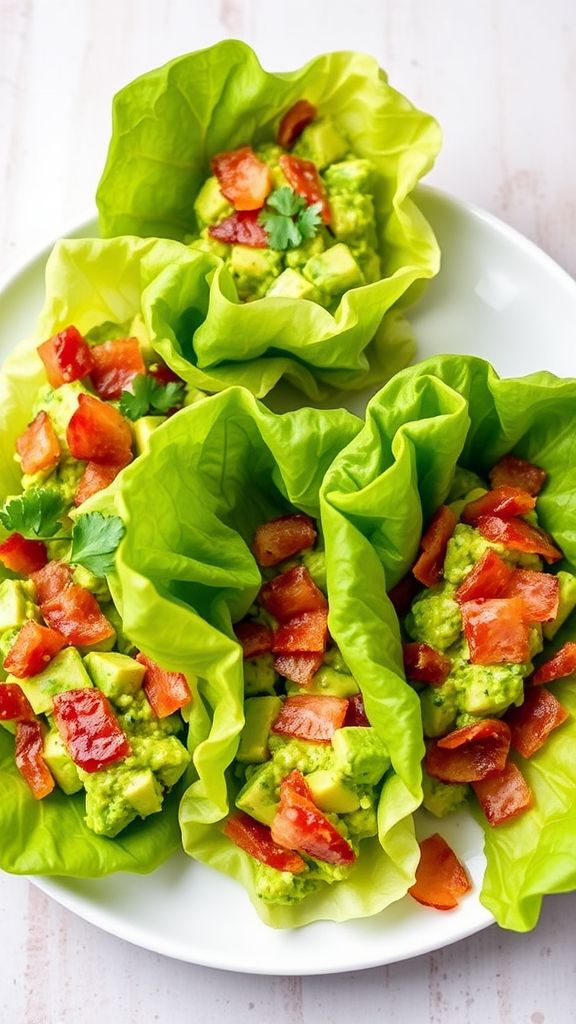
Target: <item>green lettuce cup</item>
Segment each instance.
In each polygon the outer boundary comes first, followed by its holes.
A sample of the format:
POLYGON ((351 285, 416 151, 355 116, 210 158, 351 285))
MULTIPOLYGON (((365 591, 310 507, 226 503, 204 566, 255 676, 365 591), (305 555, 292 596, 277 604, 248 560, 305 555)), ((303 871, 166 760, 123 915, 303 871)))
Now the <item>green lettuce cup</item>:
MULTIPOLYGON (((544 468, 549 476, 538 502, 539 524, 552 535, 565 556, 559 566, 574 573, 576 566, 576 532, 574 525, 576 470, 573 455, 575 439, 576 381, 559 379, 546 371, 517 379, 501 379, 485 361, 467 356, 440 356, 400 373, 369 404, 364 428, 328 471, 321 490, 321 514, 328 547, 338 528, 355 534, 363 564, 373 558, 383 568, 382 598, 414 565, 424 524, 449 495, 457 465, 486 478, 489 469, 508 452, 544 468)), ((518 763, 534 795, 534 806, 518 817, 491 829, 477 807, 470 808, 484 829, 487 867, 480 899, 502 926, 523 932, 536 924, 544 894, 571 891, 576 885, 576 865, 573 854, 576 837, 576 770, 572 753, 576 739, 576 686, 570 678, 553 683, 554 693, 571 717, 529 761, 518 757, 518 763)), ((398 775, 411 767, 415 772, 418 750, 389 732, 384 734, 398 775)), ((549 652, 569 640, 576 641, 576 620, 573 614, 555 638, 549 652)), ((404 677, 400 652, 395 648, 392 672, 399 686, 404 677)), ((348 567, 341 557, 339 567, 343 577, 348 567)))
MULTIPOLYGON (((377 221, 376 246, 381 262, 380 279, 348 289, 332 313, 311 299, 268 296, 241 303, 235 281, 222 257, 208 255, 207 293, 201 303, 190 300, 186 325, 188 350, 185 356, 196 369, 214 377, 227 368, 237 371, 255 361, 254 376, 260 363, 273 363, 275 380, 290 370, 299 387, 312 398, 318 397, 306 374, 295 372, 298 366, 308 371, 318 382, 348 389, 362 387, 373 377, 375 358, 386 379, 399 365, 393 341, 383 327, 391 307, 412 302, 424 281, 439 271, 439 250, 431 229, 409 195, 421 177, 431 168, 440 146, 440 131, 434 119, 419 111, 391 87, 374 59, 359 53, 337 53, 320 56, 295 73, 265 73, 252 50, 243 42, 228 40, 202 51, 183 56, 129 84, 116 96, 113 109, 113 128, 107 161, 97 193, 101 232, 105 237, 128 234, 189 240, 200 232, 193 203, 209 172, 213 155, 240 146, 274 142, 281 115, 303 96, 317 108, 320 116, 330 117, 346 136, 353 153, 375 165, 374 200, 377 221)), ((239 381, 261 397, 266 391, 263 379, 239 381)))
POLYGON ((346 411, 304 409, 278 416, 266 410, 245 389, 235 388, 176 414, 152 436, 149 453, 126 469, 115 486, 93 500, 99 510, 121 515, 127 526, 111 584, 126 627, 136 643, 146 638, 149 654, 170 669, 175 663, 174 648, 188 647, 180 669, 199 678, 190 723, 189 745, 198 777, 183 796, 179 814, 185 852, 242 882, 264 922, 276 927, 296 927, 318 919, 343 920, 375 914, 405 894, 413 879, 418 855, 411 815, 420 800, 420 760, 422 749, 417 698, 393 670, 400 641, 395 616, 385 597, 383 569, 373 552, 362 562, 363 546, 351 531, 321 523, 326 550, 330 632, 355 674, 376 729, 390 731, 385 719, 391 715, 407 749, 404 775, 387 774, 378 805, 378 836, 362 841, 355 866, 347 879, 322 888, 299 903, 278 906, 265 903, 256 896, 255 862, 222 833, 237 787, 233 765, 243 724, 244 685, 242 652, 231 627, 245 616, 261 586, 261 573, 249 548, 256 526, 277 516, 300 510, 318 520, 320 483, 336 455, 359 431, 362 423, 346 411))

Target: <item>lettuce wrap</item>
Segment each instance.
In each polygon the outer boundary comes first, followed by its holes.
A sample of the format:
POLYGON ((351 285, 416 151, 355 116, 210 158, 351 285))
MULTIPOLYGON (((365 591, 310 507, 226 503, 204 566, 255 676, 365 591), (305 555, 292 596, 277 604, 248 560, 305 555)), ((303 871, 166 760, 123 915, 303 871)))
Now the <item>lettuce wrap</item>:
POLYGON ((114 99, 113 128, 107 161, 97 193, 101 233, 106 237, 127 233, 187 240, 199 231, 193 204, 215 154, 238 146, 273 141, 281 114, 304 96, 343 129, 355 154, 369 159, 376 168, 375 200, 382 279, 347 291, 333 314, 309 299, 266 297, 247 303, 240 302, 234 281, 221 257, 204 254, 205 280, 201 295, 190 298, 184 328, 186 354, 193 384, 212 391, 240 382, 260 397, 284 374, 315 400, 321 385, 357 389, 375 378, 386 379, 412 356, 407 343, 397 352, 395 332, 389 337, 385 315, 396 303, 403 306, 414 299, 423 281, 439 271, 439 250, 431 229, 409 196, 421 176, 431 168, 440 145, 440 131, 433 118, 417 110, 391 87, 373 57, 352 53, 323 54, 295 73, 265 73, 252 50, 244 43, 228 39, 210 48, 181 57, 127 85, 114 99), (199 373, 206 373, 213 383, 197 383, 199 373))
MULTIPOLYGON (((375 558, 383 568, 387 590, 396 584, 415 562, 423 525, 448 495, 457 464, 486 478, 487 471, 508 451, 543 467, 548 473, 547 484, 537 503, 540 525, 552 535, 566 558, 558 567, 574 572, 576 565, 576 531, 571 511, 576 499, 576 468, 573 456, 575 440, 576 381, 560 379, 545 371, 522 378, 502 380, 484 360, 462 356, 440 356, 401 373, 369 403, 365 427, 329 470, 321 490, 321 512, 328 545, 335 536, 337 523, 348 522, 362 535, 362 563, 375 558)), ((484 829, 487 864, 481 900, 501 925, 521 932, 535 926, 544 894, 571 891, 576 885, 576 768, 572 754, 576 737, 576 688, 572 678, 554 683, 551 689, 572 716, 529 761, 516 758, 536 800, 532 809, 507 823, 491 829, 477 807, 473 811, 484 829)), ((545 655, 566 641, 576 639, 576 620, 572 614, 545 655)), ((392 735, 387 740, 397 772, 409 751, 402 736, 394 748, 392 735)), ((393 667, 397 679, 404 676, 400 656, 393 667)), ((347 563, 341 558, 338 566, 344 574, 347 563)))
POLYGON ((323 527, 327 565, 330 631, 363 692, 368 712, 377 729, 401 737, 406 753, 396 761, 402 773, 387 775, 378 810, 379 837, 362 841, 359 857, 348 879, 323 888, 296 905, 270 907, 255 898, 254 861, 224 836, 221 825, 236 791, 232 765, 243 724, 243 654, 231 627, 247 613, 261 585, 261 575, 249 547, 256 525, 296 509, 318 519, 320 484, 336 453, 358 433, 362 423, 346 411, 302 409, 279 417, 266 410, 245 389, 235 388, 176 414, 152 436, 149 453, 126 469, 115 487, 92 499, 91 507, 121 515, 128 527, 110 583, 128 632, 137 644, 145 639, 150 655, 168 668, 175 666, 175 650, 187 649, 178 667, 199 677, 189 741, 198 778, 184 794, 179 812, 186 853, 243 882, 264 921, 276 927, 295 927, 317 919, 341 920, 374 914, 405 894, 411 882, 418 857, 411 816, 420 799, 420 760, 422 749, 417 698, 394 671, 400 645, 397 623, 384 594, 384 575, 377 557, 345 521, 323 527))

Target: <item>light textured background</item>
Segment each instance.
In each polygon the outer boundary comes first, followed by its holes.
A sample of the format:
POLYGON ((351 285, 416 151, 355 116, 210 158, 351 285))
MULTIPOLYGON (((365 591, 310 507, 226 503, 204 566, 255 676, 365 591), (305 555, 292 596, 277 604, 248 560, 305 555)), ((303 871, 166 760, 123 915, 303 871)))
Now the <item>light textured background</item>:
MULTIPOLYGON (((576 275, 576 7, 573 0, 360 0, 220 0, 0 0, 0 273, 93 213, 93 195, 103 164, 109 131, 111 94, 133 77, 179 54, 230 36, 242 37, 256 48, 265 67, 288 70, 322 50, 350 48, 375 53, 395 86, 442 122, 446 142, 429 182, 488 209, 530 237, 576 275)), ((4 1024, 87 1024, 112 1020, 125 1024, 202 1022, 208 1024, 334 1024, 359 1018, 403 1024, 568 1024, 576 1019, 576 975, 573 934, 575 895, 547 899, 539 926, 527 937, 492 929, 445 950, 398 965, 350 975, 301 979, 237 976, 172 962, 110 937, 63 910, 23 880, 0 875, 0 1021, 4 1024)))

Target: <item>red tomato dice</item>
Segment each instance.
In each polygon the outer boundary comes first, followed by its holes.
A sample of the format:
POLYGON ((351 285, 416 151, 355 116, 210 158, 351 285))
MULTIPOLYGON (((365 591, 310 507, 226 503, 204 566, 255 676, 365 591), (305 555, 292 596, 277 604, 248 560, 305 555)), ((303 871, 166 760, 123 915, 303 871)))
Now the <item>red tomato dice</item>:
POLYGON ((35 675, 44 669, 51 660, 67 643, 65 637, 58 631, 41 625, 30 619, 23 626, 9 650, 4 661, 4 670, 19 678, 26 678, 35 675))
POLYGON ((138 340, 134 337, 130 337, 103 342, 90 348, 93 366, 90 376, 94 388, 101 399, 106 400, 119 398, 123 390, 126 390, 133 379, 137 374, 146 374, 146 367, 142 357, 138 340))
POLYGON ((491 599, 464 602, 461 607, 464 634, 469 646, 471 663, 483 665, 525 662, 529 660, 529 627, 524 617, 524 606, 521 597, 491 599))
POLYGON ((294 616, 286 622, 281 624, 274 633, 274 640, 273 649, 274 653, 286 654, 298 652, 309 653, 321 652, 325 650, 328 637, 327 618, 327 610, 314 612, 308 612, 294 616))
POLYGON ((121 465, 107 465, 94 462, 88 462, 74 494, 74 503, 77 508, 94 494, 109 486, 118 475, 124 467, 121 465))
POLYGON ((259 221, 260 211, 247 211, 234 213, 208 229, 210 236, 223 243, 234 245, 239 244, 256 248, 268 248, 268 237, 263 225, 259 221))
POLYGON ((562 558, 562 554, 554 545, 549 535, 539 528, 531 525, 524 520, 518 519, 504 520, 495 516, 481 516, 476 523, 477 527, 484 537, 493 542, 501 543, 508 548, 528 553, 540 555, 549 563, 556 562, 562 558))
POLYGON ((504 768, 510 745, 510 730, 506 723, 500 720, 485 719, 479 722, 455 731, 439 740, 433 740, 428 744, 424 764, 429 775, 446 783, 465 783, 477 781, 500 773, 504 768))
POLYGON ((427 644, 415 642, 415 643, 403 643, 403 658, 406 677, 411 681, 425 683, 435 686, 441 685, 445 681, 451 670, 451 659, 427 644))
POLYGON ((36 572, 32 573, 30 577, 34 584, 37 602, 41 605, 55 597, 72 582, 72 570, 68 564, 58 561, 50 561, 42 568, 36 572))
POLYGON ((20 685, 15 683, 0 683, 0 721, 29 721, 34 720, 35 716, 32 708, 20 685))
POLYGON ((26 781, 35 799, 40 800, 47 796, 53 790, 55 785, 54 780, 43 758, 43 735, 40 723, 36 721, 19 721, 16 726, 15 757, 16 766, 26 781))
POLYGON ((176 373, 163 363, 155 363, 148 367, 149 374, 157 380, 164 384, 173 382, 178 383, 182 383, 182 378, 176 373))
POLYGON ((492 487, 511 486, 520 488, 534 496, 538 495, 546 481, 547 475, 545 470, 527 461, 509 454, 501 459, 490 471, 488 475, 492 487))
POLYGON ((296 566, 281 574, 263 586, 259 595, 259 603, 273 616, 281 622, 285 622, 294 616, 302 613, 320 611, 327 609, 327 599, 314 582, 307 569, 303 566, 296 566))
POLYGON ((282 782, 280 788, 280 804, 271 826, 272 839, 280 845, 288 849, 301 850, 314 858, 330 863, 344 865, 354 863, 355 854, 351 846, 329 820, 313 803, 310 791, 300 771, 292 771, 282 782))
POLYGON ((401 617, 408 613, 414 599, 421 589, 421 585, 412 573, 408 573, 388 592, 388 596, 398 616, 401 617))
POLYGON ((359 693, 350 698, 344 722, 344 727, 367 727, 371 725, 366 714, 363 697, 361 693, 359 693))
POLYGON ((79 394, 78 407, 70 419, 67 429, 67 441, 71 454, 77 459, 119 466, 124 466, 132 460, 132 433, 128 421, 111 405, 105 403, 90 395, 79 394))
POLYGON ((446 506, 440 506, 432 518, 421 540, 422 553, 417 560, 412 570, 413 574, 418 581, 428 587, 435 585, 440 579, 448 542, 454 531, 457 521, 456 517, 451 509, 446 506))
POLYGON ((576 672, 576 642, 567 641, 559 650, 556 654, 538 667, 531 677, 530 682, 534 685, 538 685, 569 676, 576 672))
POLYGON ((263 567, 271 567, 285 560, 314 545, 317 535, 313 520, 305 514, 297 514, 277 518, 261 525, 256 529, 252 545, 252 550, 259 565, 263 567))
POLYGON ((521 597, 524 607, 524 617, 527 622, 546 622, 554 620, 558 612, 559 600, 559 583, 557 578, 549 573, 520 569, 515 569, 502 595, 506 597, 521 597))
POLYGON ((52 387, 57 388, 66 383, 81 379, 89 374, 93 367, 93 363, 90 348, 78 330, 73 326, 69 326, 40 345, 37 350, 40 357, 44 364, 48 380, 52 387))
POLYGON ((523 757, 529 758, 545 744, 551 732, 564 723, 569 716, 568 710, 544 687, 526 688, 523 705, 509 709, 506 715, 506 719, 511 731, 511 744, 523 757))
POLYGON ((488 549, 467 575, 456 592, 455 597, 460 604, 470 601, 502 597, 512 576, 513 570, 494 550, 488 549))
POLYGON ((273 840, 270 828, 242 812, 238 812, 227 819, 223 830, 225 835, 235 844, 257 860, 279 871, 287 871, 293 874, 298 874, 308 869, 307 865, 300 855, 279 845, 273 840))
POLYGON ((343 726, 348 708, 348 700, 344 698, 310 695, 306 694, 287 697, 284 701, 280 712, 272 726, 272 732, 318 743, 329 743, 334 732, 343 726))
POLYGON ((112 710, 110 703, 102 692, 96 688, 85 688, 61 692, 55 695, 53 701, 53 712, 55 722, 71 759, 82 769, 90 773, 98 771, 128 756, 131 752, 130 744, 112 710))
POLYGON ((488 492, 465 506, 461 514, 461 522, 474 525, 481 516, 497 516, 502 519, 508 519, 525 514, 533 509, 536 503, 536 498, 520 488, 506 485, 502 485, 488 492))
POLYGON ((143 687, 153 711, 158 718, 164 718, 188 704, 192 698, 191 692, 186 677, 183 673, 170 671, 163 669, 149 657, 140 652, 136 657, 137 661, 146 666, 146 672, 143 683, 143 687))
POLYGON ((223 152, 212 158, 211 167, 219 182, 221 192, 237 211, 254 211, 262 208, 273 186, 269 166, 259 159, 249 145, 233 151, 223 152))
POLYGON ((280 166, 289 184, 293 190, 304 198, 309 206, 319 202, 321 215, 325 224, 331 224, 331 212, 328 197, 323 183, 316 166, 312 161, 306 160, 290 155, 282 155, 279 159, 280 166))
POLYGON ((321 666, 324 658, 323 652, 317 653, 309 653, 301 652, 299 653, 277 655, 274 660, 274 669, 280 675, 302 687, 310 686, 314 676, 321 666))
POLYGON ((9 535, 0 545, 0 561, 11 571, 25 575, 30 575, 43 567, 48 559, 46 545, 41 541, 29 540, 16 532, 9 535))
POLYGON ((50 418, 45 411, 40 411, 27 428, 16 440, 16 450, 21 459, 22 471, 26 474, 34 474, 42 470, 51 469, 57 465, 61 454, 60 446, 50 418))
POLYGON ((290 149, 299 137, 306 126, 313 121, 316 115, 316 107, 305 99, 301 99, 294 104, 282 117, 277 134, 277 140, 279 145, 286 149, 290 149))
POLYGON ((94 595, 82 587, 75 584, 71 584, 54 596, 40 605, 43 618, 51 628, 60 632, 71 645, 84 646, 93 646, 113 636, 115 631, 113 627, 103 614, 94 595))
POLYGON ((272 651, 273 645, 273 635, 272 630, 263 624, 249 621, 244 621, 234 625, 234 631, 243 649, 243 655, 244 659, 249 659, 272 651))
POLYGON ((533 804, 533 796, 531 791, 517 766, 509 760, 501 773, 490 778, 475 782, 472 786, 481 808, 489 824, 495 827, 529 809, 533 804))
POLYGON ((451 848, 439 834, 435 833, 419 843, 420 851, 420 860, 416 870, 416 879, 414 884, 408 891, 413 898, 422 905, 444 911, 452 909, 457 906, 464 895, 471 890, 471 883, 465 869, 451 848))

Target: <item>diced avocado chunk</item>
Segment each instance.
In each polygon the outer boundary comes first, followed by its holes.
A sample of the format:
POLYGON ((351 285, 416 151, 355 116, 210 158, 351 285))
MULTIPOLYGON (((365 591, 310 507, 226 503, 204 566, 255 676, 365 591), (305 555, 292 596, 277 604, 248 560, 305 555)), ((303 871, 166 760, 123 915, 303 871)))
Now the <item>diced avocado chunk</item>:
POLYGON ((92 773, 81 771, 80 775, 86 791, 85 805, 86 811, 85 821, 88 828, 97 834, 113 838, 135 819, 138 813, 126 797, 125 788, 131 776, 139 774, 137 771, 131 772, 122 767, 113 767, 92 773))
POLYGON ((147 763, 163 785, 170 788, 177 783, 191 762, 191 755, 181 741, 174 734, 159 738, 153 737, 145 741, 139 740, 135 746, 139 747, 145 742, 145 755, 147 763))
POLYGON ((440 687, 428 687, 421 692, 421 709, 423 729, 425 735, 432 738, 442 735, 450 731, 455 722, 458 711, 457 694, 454 682, 450 678, 440 687))
MULTIPOLYGON (((364 242, 351 244, 350 247, 354 257, 360 267, 366 283, 372 283, 381 279, 382 275, 381 260, 375 248, 364 242)), ((373 246, 378 245, 375 235, 373 241, 373 246)))
POLYGON ((390 767, 390 758, 387 748, 373 727, 344 727, 334 731, 331 740, 331 744, 334 751, 336 769, 340 776, 351 780, 357 784, 376 784, 390 767))
POLYGON ((20 631, 20 627, 10 628, 0 631, 0 681, 7 679, 7 673, 3 666, 4 661, 7 655, 14 643, 20 631))
POLYGON ((370 189, 374 174, 374 166, 369 160, 362 158, 356 158, 333 163, 325 170, 324 179, 330 193, 337 192, 344 192, 361 193, 370 189))
POLYGON ((457 703, 459 708, 471 715, 489 717, 500 714, 512 704, 519 705, 523 699, 523 666, 514 664, 488 665, 462 664, 455 672, 455 680, 458 688, 457 703))
POLYGON ((324 656, 324 664, 329 666, 339 673, 350 674, 349 670, 339 648, 335 644, 334 646, 329 647, 324 656))
POLYGON ((249 778, 238 794, 235 801, 237 808, 247 813, 262 823, 270 825, 278 809, 277 788, 278 782, 277 773, 273 762, 267 762, 257 769, 249 778))
POLYGON ((92 687, 92 682, 87 672, 79 653, 75 648, 69 647, 59 652, 41 673, 25 679, 17 679, 9 675, 8 681, 18 683, 22 688, 32 707, 35 714, 51 713, 52 709, 52 700, 55 694, 70 690, 92 687))
POLYGON ((238 292, 240 298, 246 300, 255 299, 265 295, 273 281, 280 273, 282 269, 282 253, 268 248, 259 248, 242 245, 232 245, 228 265, 236 284, 238 292))
POLYGON ((213 225, 233 213, 233 208, 221 191, 217 176, 210 176, 204 183, 198 194, 194 203, 194 209, 200 226, 205 225, 213 225))
POLYGON ((368 837, 377 835, 378 829, 376 804, 372 801, 368 807, 361 806, 356 810, 347 814, 344 819, 350 838, 358 840, 368 837))
POLYGON ((425 643, 443 652, 458 641, 462 628, 460 607, 454 598, 455 589, 450 583, 443 583, 426 590, 415 598, 405 622, 406 631, 413 640, 425 643))
POLYGON ((337 239, 347 242, 360 241, 368 235, 374 235, 374 226, 375 222, 373 202, 370 196, 351 192, 333 195, 330 200, 330 205, 332 217, 331 222, 332 229, 337 239))
POLYGON ((141 417, 133 423, 133 427, 134 437, 137 455, 143 454, 148 451, 151 435, 167 418, 163 416, 154 416, 150 415, 141 417))
POLYGON ((44 739, 43 757, 57 784, 67 795, 71 795, 79 791, 83 784, 79 776, 77 768, 67 752, 64 742, 56 728, 49 730, 44 739))
POLYGON ((129 322, 121 323, 113 321, 104 321, 90 328, 83 336, 86 342, 90 345, 97 345, 107 341, 122 339, 131 335, 129 322))
POLYGON ((338 775, 328 770, 318 770, 306 776, 306 781, 311 790, 314 803, 322 810, 329 813, 346 813, 356 811, 360 806, 360 799, 354 791, 346 786, 338 775))
POLYGON ((461 466, 457 465, 455 469, 452 484, 446 499, 447 502, 452 502, 458 499, 467 497, 470 492, 478 488, 486 489, 485 484, 481 477, 475 472, 467 469, 461 466))
POLYGON ((423 790, 423 806, 435 816, 441 818, 459 809, 467 800, 469 793, 469 786, 465 784, 447 784, 435 779, 423 772, 422 786, 423 790))
POLYGON ((564 570, 560 570, 557 574, 557 578, 559 583, 559 603, 558 612, 554 620, 543 625, 543 635, 548 640, 552 639, 567 619, 576 606, 576 576, 564 570))
POLYGON ((288 267, 299 269, 304 267, 310 258, 323 252, 326 247, 323 235, 320 231, 315 237, 304 241, 301 245, 287 251, 285 255, 285 260, 288 267))
POLYGON ((301 559, 303 566, 307 569, 315 584, 325 593, 327 592, 327 582, 325 553, 323 549, 307 549, 301 553, 301 559))
POLYGON ((127 695, 133 696, 141 688, 146 670, 145 666, 128 656, 114 652, 107 653, 91 652, 84 657, 84 663, 93 682, 111 701, 116 702, 121 697, 127 695))
POLYGON ((264 654, 244 661, 244 674, 245 694, 248 696, 254 696, 260 694, 274 694, 274 689, 278 676, 274 668, 274 658, 272 654, 264 654))
POLYGON ((138 814, 143 817, 160 811, 162 807, 163 791, 161 786, 150 769, 144 769, 130 774, 124 789, 125 798, 138 814))
POLYGON ((267 142, 257 147, 255 151, 256 155, 259 159, 270 167, 272 167, 277 164, 284 151, 279 144, 272 142, 267 142))
MULTIPOLYGON (((359 688, 353 676, 347 673, 337 671, 328 665, 323 664, 313 677, 310 685, 305 688, 307 693, 327 695, 342 697, 351 697, 359 693, 359 688)), ((287 686, 288 692, 301 692, 296 684, 287 686)))
POLYGON ((362 273, 348 246, 342 243, 338 243, 318 255, 311 257, 305 265, 303 271, 305 277, 319 289, 332 295, 340 294, 348 289, 362 285, 364 281, 362 273))
POLYGON ((74 381, 54 388, 48 385, 40 390, 39 395, 34 407, 34 415, 43 410, 48 414, 55 432, 62 447, 68 452, 66 434, 69 421, 78 406, 78 399, 81 394, 90 394, 80 381, 74 381))
POLYGON ((293 149, 294 154, 302 158, 313 161, 320 172, 329 165, 343 158, 349 150, 349 145, 330 118, 319 118, 311 123, 305 128, 293 149))
POLYGON ((320 298, 317 288, 303 277, 297 270, 288 267, 274 280, 268 290, 267 295, 274 297, 284 297, 308 299, 314 301, 320 298))
POLYGON ((109 588, 105 577, 98 577, 83 565, 79 565, 74 568, 72 576, 74 583, 93 593, 99 602, 110 602, 111 598, 109 588))
POLYGON ((266 761, 270 756, 268 741, 271 727, 280 712, 282 705, 282 700, 276 696, 259 696, 249 698, 244 704, 245 724, 241 736, 236 759, 241 763, 260 763, 266 761))
POLYGON ((30 619, 39 620, 39 611, 33 600, 33 592, 32 585, 20 580, 5 579, 0 585, 0 631, 9 630, 21 627, 30 619))

